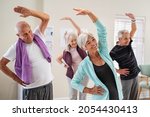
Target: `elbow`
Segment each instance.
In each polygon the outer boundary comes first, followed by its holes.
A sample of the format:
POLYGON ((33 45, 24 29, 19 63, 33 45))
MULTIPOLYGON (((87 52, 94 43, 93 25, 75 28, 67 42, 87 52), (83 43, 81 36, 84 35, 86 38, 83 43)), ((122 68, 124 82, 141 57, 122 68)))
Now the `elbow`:
POLYGON ((44 18, 42 20, 43 22, 47 22, 48 23, 50 19, 50 16, 47 14, 45 14, 44 18))
POLYGON ((48 21, 50 20, 50 17, 47 13, 45 20, 48 21))
POLYGON ((60 64, 62 64, 62 62, 60 58, 57 58, 56 61, 60 64))
POLYGON ((3 65, 2 60, 0 60, 0 70, 3 70, 4 68, 4 63, 3 65))

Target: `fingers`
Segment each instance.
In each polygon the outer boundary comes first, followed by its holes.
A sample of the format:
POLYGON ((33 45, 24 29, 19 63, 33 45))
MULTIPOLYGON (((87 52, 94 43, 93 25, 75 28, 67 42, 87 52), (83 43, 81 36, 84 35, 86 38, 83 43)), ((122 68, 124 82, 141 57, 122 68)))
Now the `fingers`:
POLYGON ((21 17, 26 17, 23 15, 23 14, 19 16, 21 17))
POLYGON ((16 12, 20 12, 19 13, 21 12, 21 8, 18 6, 14 8, 15 13, 16 12))
POLYGON ((125 76, 129 75, 130 72, 129 69, 125 68, 126 69, 122 69, 122 75, 126 75, 125 76))
POLYGON ((131 13, 125 13, 125 15, 132 19, 135 19, 134 15, 131 13))
POLYGON ((83 9, 79 8, 73 8, 74 11, 81 11, 83 9))
POLYGON ((105 90, 100 86, 94 86, 93 89, 93 94, 103 95, 103 94, 105 90))
POLYGON ((59 20, 70 20, 72 18, 68 17, 64 17, 59 20))
POLYGON ((84 9, 79 8, 75 8, 72 10, 79 12, 75 15, 85 15, 86 13, 84 9))
POLYGON ((103 95, 104 91, 104 89, 102 87, 98 86, 97 89, 97 94, 102 95, 103 95))

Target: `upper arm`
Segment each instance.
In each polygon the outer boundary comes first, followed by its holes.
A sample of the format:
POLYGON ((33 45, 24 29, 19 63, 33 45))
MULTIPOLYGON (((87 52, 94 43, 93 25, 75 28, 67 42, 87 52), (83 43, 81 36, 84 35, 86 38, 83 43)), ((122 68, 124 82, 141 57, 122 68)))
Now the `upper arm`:
POLYGON ((41 33, 44 34, 44 32, 48 24, 48 20, 43 20, 45 21, 42 21, 39 27, 41 33))
POLYGON ((130 38, 133 39, 133 37, 137 29, 135 21, 134 23, 133 21, 131 25, 130 38))
POLYGON ((130 34, 130 38, 133 39, 134 33, 135 35, 136 30, 131 30, 130 34))

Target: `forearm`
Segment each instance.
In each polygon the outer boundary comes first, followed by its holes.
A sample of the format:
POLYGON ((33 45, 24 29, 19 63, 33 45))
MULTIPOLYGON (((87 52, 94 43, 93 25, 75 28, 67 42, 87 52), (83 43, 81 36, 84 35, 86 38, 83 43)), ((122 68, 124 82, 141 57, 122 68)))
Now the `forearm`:
POLYGON ((39 11, 31 10, 30 8, 31 16, 36 17, 42 20, 43 21, 48 21, 49 19, 49 15, 43 12, 39 11))
POLYGON ((1 71, 8 76, 18 83, 22 85, 23 82, 22 81, 19 77, 6 66, 1 66, 1 71))
POLYGON ((60 64, 64 63, 62 61, 62 60, 63 59, 57 58, 57 62, 60 64))
POLYGON ((70 20, 70 21, 75 28, 76 28, 78 35, 81 33, 81 30, 79 26, 71 19, 70 20))
POLYGON ((62 64, 63 63, 62 58, 63 60, 63 55, 61 55, 56 59, 59 64, 62 64))
POLYGON ((93 22, 96 22, 98 18, 97 17, 97 16, 92 13, 93 12, 88 11, 88 15, 93 22))

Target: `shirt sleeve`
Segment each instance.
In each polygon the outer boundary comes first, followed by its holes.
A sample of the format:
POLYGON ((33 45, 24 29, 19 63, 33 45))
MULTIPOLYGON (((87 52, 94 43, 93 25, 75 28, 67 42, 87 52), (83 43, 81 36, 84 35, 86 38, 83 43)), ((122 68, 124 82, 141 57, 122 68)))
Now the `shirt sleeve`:
POLYGON ((86 86, 83 86, 81 82, 83 81, 83 78, 85 78, 85 73, 81 65, 82 64, 80 64, 75 74, 74 75, 73 80, 72 78, 71 84, 73 88, 80 91, 80 92, 84 92, 83 91, 85 87, 86 86))
POLYGON ((107 38, 106 34, 107 36, 106 29, 98 19, 95 23, 97 29, 98 39, 99 50, 103 52, 104 54, 108 54, 108 50, 106 36, 107 38))
MULTIPOLYGON (((37 26, 33 32, 34 34, 38 35, 42 40, 44 42, 47 48, 47 47, 49 52, 52 55, 53 51, 52 51, 53 42, 52 41, 49 41, 49 39, 50 37, 48 37, 48 35, 46 35, 46 32, 44 32, 44 35, 40 32, 39 26, 37 26)), ((47 29, 45 31, 47 30, 47 29)), ((51 36, 51 35, 50 36, 51 36)))
POLYGON ((14 61, 16 58, 16 43, 12 45, 6 52, 3 56, 5 58, 11 61, 14 61))
POLYGON ((111 60, 115 60, 115 53, 112 49, 110 52, 110 57, 113 59, 111 60))

